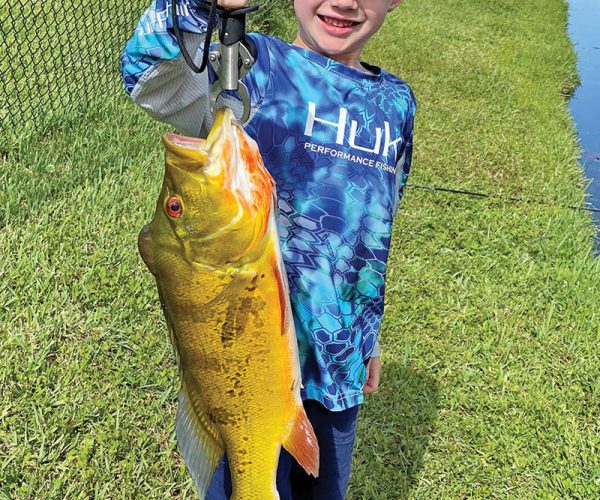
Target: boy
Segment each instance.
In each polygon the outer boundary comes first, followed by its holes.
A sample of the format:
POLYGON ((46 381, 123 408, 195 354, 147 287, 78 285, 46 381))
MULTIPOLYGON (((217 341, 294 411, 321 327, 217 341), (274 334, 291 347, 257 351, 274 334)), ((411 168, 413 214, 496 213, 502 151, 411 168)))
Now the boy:
MULTIPOLYGON (((289 284, 303 377, 302 397, 321 449, 321 465, 318 479, 309 478, 283 449, 276 479, 281 498, 344 499, 348 483, 358 408, 365 395, 378 389, 380 365, 377 337, 383 312, 384 282, 392 224, 410 168, 415 101, 408 84, 377 67, 359 61, 363 46, 382 24, 387 13, 397 7, 402 0, 294 0, 298 29, 293 45, 265 35, 249 35, 258 53, 256 63, 244 80, 251 94, 251 117, 244 129, 257 141, 266 166, 276 181, 280 214, 279 231, 289 284)), ((154 117, 171 124, 187 135, 206 136, 213 118, 209 110, 209 84, 215 77, 211 70, 197 75, 186 66, 173 34, 170 0, 154 0, 121 57, 125 85, 133 100, 154 117)), ((186 46, 198 65, 208 14, 197 0, 180 0, 179 23, 186 46)), ((209 500, 228 498, 232 490, 225 458, 217 469, 207 496, 209 500)), ((230 9, 246 6, 247 0, 220 0, 219 5, 230 9)), ((234 96, 226 95, 226 104, 235 110, 241 107, 234 96)))

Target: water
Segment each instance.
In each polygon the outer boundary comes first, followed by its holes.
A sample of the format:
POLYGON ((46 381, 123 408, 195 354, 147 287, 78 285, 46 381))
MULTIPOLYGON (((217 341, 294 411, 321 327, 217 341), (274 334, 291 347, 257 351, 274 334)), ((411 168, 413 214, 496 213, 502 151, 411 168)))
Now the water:
MULTIPOLYGON (((569 0, 569 21, 568 32, 574 44, 578 59, 577 66, 580 75, 581 83, 570 101, 570 109, 573 115, 578 131, 581 146, 583 151, 581 161, 586 176, 590 181, 588 188, 589 196, 588 201, 590 206, 596 209, 600 209, 600 0, 569 0)), ((600 232, 600 213, 594 213, 596 227, 600 232)), ((600 252, 600 233, 597 233, 596 247, 600 252)))

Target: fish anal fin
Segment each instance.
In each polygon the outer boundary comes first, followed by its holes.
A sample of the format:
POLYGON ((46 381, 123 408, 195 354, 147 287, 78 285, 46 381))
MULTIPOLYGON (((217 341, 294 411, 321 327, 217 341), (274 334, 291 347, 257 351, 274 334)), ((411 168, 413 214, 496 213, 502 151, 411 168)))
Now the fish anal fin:
POLYGON ((224 445, 217 430, 204 413, 199 411, 186 390, 184 385, 179 394, 179 401, 176 419, 176 431, 178 444, 189 472, 196 486, 199 498, 204 499, 217 466, 224 453, 224 445))
POLYGON ((319 448, 315 434, 311 424, 302 406, 298 406, 294 422, 287 437, 281 442, 284 447, 296 460, 304 469, 307 473, 317 477, 319 469, 319 448))

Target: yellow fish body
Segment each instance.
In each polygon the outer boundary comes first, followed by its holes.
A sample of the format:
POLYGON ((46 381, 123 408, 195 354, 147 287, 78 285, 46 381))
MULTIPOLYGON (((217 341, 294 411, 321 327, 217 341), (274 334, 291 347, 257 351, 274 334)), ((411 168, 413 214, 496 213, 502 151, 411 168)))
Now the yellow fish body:
POLYGON ((163 139, 166 150, 165 177, 153 219, 139 234, 139 249, 144 261, 155 277, 181 374, 181 388, 177 413, 177 436, 179 445, 200 497, 204 497, 218 463, 226 450, 231 471, 234 499, 278 499, 275 479, 281 444, 285 447, 308 472, 316 476, 319 468, 319 453, 315 435, 304 411, 300 396, 301 383, 296 340, 276 227, 276 210, 274 182, 264 166, 257 146, 234 120, 230 110, 220 110, 207 140, 166 134, 163 139))

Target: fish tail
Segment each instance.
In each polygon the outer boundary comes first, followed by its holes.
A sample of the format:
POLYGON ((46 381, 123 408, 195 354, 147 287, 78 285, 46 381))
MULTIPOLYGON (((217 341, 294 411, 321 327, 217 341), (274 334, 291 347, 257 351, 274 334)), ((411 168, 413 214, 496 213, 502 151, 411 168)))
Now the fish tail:
POLYGON ((293 424, 289 433, 282 443, 285 448, 296 460, 304 469, 307 473, 317 477, 319 469, 319 449, 316 436, 304 409, 302 406, 298 406, 293 424))
POLYGON ((179 393, 179 401, 176 418, 176 431, 178 444, 189 472, 193 479, 197 489, 199 498, 204 499, 217 466, 224 453, 224 446, 217 430, 204 413, 199 411, 184 386, 179 393))

